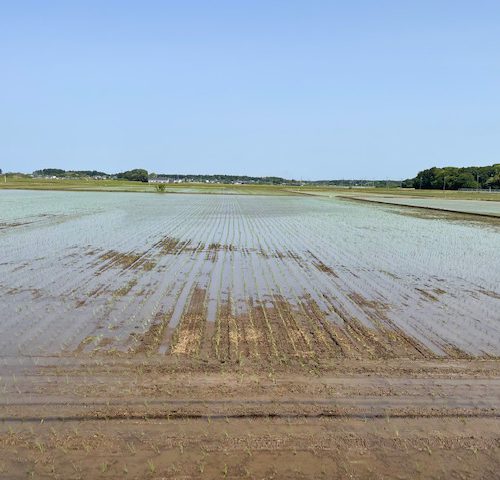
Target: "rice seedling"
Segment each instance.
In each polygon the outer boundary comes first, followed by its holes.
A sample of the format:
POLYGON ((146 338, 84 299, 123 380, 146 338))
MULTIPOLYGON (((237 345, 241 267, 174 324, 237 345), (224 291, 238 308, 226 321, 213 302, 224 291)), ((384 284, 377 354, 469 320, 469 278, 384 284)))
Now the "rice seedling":
MULTIPOLYGON (((280 389, 280 372, 296 369, 312 380, 318 378, 325 363, 346 359, 366 360, 492 357, 500 355, 498 226, 403 215, 396 209, 330 199, 295 197, 120 195, 64 193, 56 200, 38 191, 21 196, 18 203, 0 212, 0 223, 21 223, 24 217, 41 217, 34 223, 1 229, 0 294, 3 302, 0 323, 0 350, 5 358, 20 359, 15 371, 22 371, 21 359, 94 359, 92 366, 82 364, 78 374, 94 379, 97 368, 108 379, 122 361, 131 370, 131 380, 114 384, 122 396, 131 395, 151 372, 151 365, 167 356, 173 369, 181 370, 187 365, 217 366, 230 373, 227 383, 244 384, 252 367, 264 374, 258 378, 272 391, 280 389)), ((1 394, 24 397, 32 387, 12 373, 0 376, 1 394)), ((76 376, 67 373, 60 381, 68 395, 76 376)), ((146 420, 156 405, 146 399, 139 406, 146 420)), ((114 405, 103 400, 101 416, 104 426, 114 405)), ((234 424, 223 411, 220 417, 226 424, 225 442, 234 424)), ((33 449, 40 454, 46 453, 47 443, 38 438, 33 449)), ((196 386, 197 379, 186 372, 184 388, 196 386)), ((179 444, 179 453, 187 458, 191 452, 188 444, 179 444)), ((93 397, 90 386, 83 383, 82 399, 93 397)), ((124 447, 132 456, 137 453, 133 440, 124 447)), ((164 389, 154 393, 169 398, 176 390, 164 389)), ((164 417, 170 428, 178 421, 167 412, 164 417)), ((205 418, 211 430, 218 422, 209 415, 205 418)), ((104 391, 106 379, 93 382, 104 391)), ((151 474, 156 467, 150 459, 146 467, 151 474)), ((149 453, 159 454, 159 447, 149 446, 149 453)), ((327 395, 334 400, 336 393, 332 388, 327 395)), ((388 412, 385 422, 395 425, 388 412)), ((92 451, 90 444, 82 445, 86 452, 92 451)), ((112 468, 105 461, 100 468, 112 468)), ((199 407, 208 411, 208 403, 199 407)))

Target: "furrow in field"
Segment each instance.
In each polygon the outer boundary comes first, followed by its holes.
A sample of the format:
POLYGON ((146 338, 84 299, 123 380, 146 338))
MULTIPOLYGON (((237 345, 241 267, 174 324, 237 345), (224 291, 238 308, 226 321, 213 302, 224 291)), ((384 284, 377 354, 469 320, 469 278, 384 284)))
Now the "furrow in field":
MULTIPOLYGON (((373 251, 362 257, 366 260, 376 258, 378 262, 378 270, 375 263, 373 268, 363 269, 369 271, 375 285, 385 284, 382 274, 388 274, 387 270, 397 271, 398 275, 388 275, 392 281, 386 289, 387 295, 395 300, 400 307, 405 306, 405 299, 411 301, 412 305, 407 305, 405 310, 393 315, 392 321, 408 332, 424 341, 433 342, 438 351, 442 348, 441 353, 449 348, 449 343, 464 345, 469 351, 475 343, 487 343, 488 336, 484 335, 482 339, 477 338, 469 342, 470 332, 465 335, 464 323, 468 325, 471 321, 483 325, 483 329, 475 327, 473 331, 476 335, 487 332, 491 333, 498 332, 498 321, 496 326, 491 324, 491 315, 492 309, 485 307, 482 301, 480 309, 475 309, 473 298, 459 308, 452 292, 456 287, 451 284, 451 292, 444 291, 432 281, 428 288, 436 292, 440 295, 447 293, 446 297, 442 297, 433 305, 429 303, 429 295, 422 296, 422 289, 418 288, 418 284, 422 285, 425 278, 430 280, 434 279, 425 268, 426 264, 420 260, 420 256, 403 257, 399 254, 400 248, 388 249, 380 243, 381 235, 373 236, 373 251), (411 275, 412 283, 408 284, 407 277, 399 275, 400 265, 404 265, 411 261, 411 271, 419 275, 411 275), (442 342, 442 337, 436 330, 436 325, 446 330, 447 341, 442 342), (479 319, 478 312, 481 308, 483 314, 479 319), (433 319, 432 325, 427 321, 428 317, 433 319), (397 291, 400 296, 401 300, 395 295, 397 291), (381 261, 385 267, 380 269, 381 261)), ((464 280, 464 287, 458 286, 462 290, 469 282, 464 280)), ((366 280, 367 274, 361 277, 366 280)), ((353 234, 348 237, 353 238, 353 234)))
POLYGON ((311 319, 304 315, 304 311, 299 308, 300 302, 295 293, 291 288, 285 275, 283 275, 283 268, 288 256, 276 254, 283 250, 283 237, 279 236, 282 242, 279 242, 273 234, 273 230, 265 223, 256 219, 256 227, 253 229, 263 232, 261 236, 267 252, 272 252, 272 255, 265 261, 268 263, 273 285, 277 293, 273 295, 274 302, 286 327, 299 355, 305 358, 310 358, 318 353, 318 349, 312 346, 315 338, 325 341, 325 338, 320 335, 317 329, 313 328, 311 336, 311 319))
MULTIPOLYGON (((207 295, 211 283, 209 270, 204 272, 204 267, 211 266, 206 260, 205 245, 193 253, 193 269, 181 293, 172 318, 172 328, 175 328, 169 352, 173 354, 181 353, 196 356, 199 354, 203 341, 203 333, 210 334, 210 328, 205 328, 205 322, 207 321, 205 308, 208 302, 207 295), (200 291, 203 291, 203 299, 200 298, 200 291)), ((212 222, 210 231, 210 225, 205 225, 205 235, 209 238, 216 238, 220 226, 216 222, 212 222)))
MULTIPOLYGON (((232 313, 231 270, 231 264, 232 248, 226 248, 231 245, 232 233, 230 228, 231 220, 231 216, 234 215, 233 208, 225 212, 224 220, 219 244, 223 245, 221 254, 219 255, 220 267, 220 275, 218 279, 219 288, 217 300, 217 315, 215 327, 215 351, 217 359, 224 361, 237 358, 238 352, 237 334, 235 334, 232 313)), ((225 200, 228 208, 233 202, 233 198, 225 200)))
MULTIPOLYGON (((169 320, 169 305, 161 301, 168 291, 176 285, 173 279, 178 279, 181 274, 183 266, 187 263, 187 255, 185 251, 189 248, 189 240, 175 242, 178 250, 171 249, 167 254, 161 247, 162 240, 158 240, 153 247, 160 250, 158 261, 158 267, 162 274, 159 282, 153 284, 149 295, 138 289, 128 295, 116 306, 112 303, 108 303, 108 328, 114 332, 114 342, 106 345, 106 349, 127 347, 128 339, 133 338, 136 344, 141 342, 140 332, 136 332, 136 328, 147 332, 151 328, 157 331, 154 320, 160 318, 156 314, 160 308, 166 313, 162 316, 163 332, 169 320), (151 314, 147 313, 146 304, 151 306, 151 314)), ((188 222, 183 224, 185 230, 174 233, 184 235, 190 232, 191 224, 188 222)), ((167 231, 171 232, 172 230, 162 229, 163 234, 167 231)), ((152 280, 159 277, 151 275, 152 280)), ((167 237, 169 243, 171 237, 167 237)), ((100 312, 103 317, 104 312, 100 312)))
MULTIPOLYGON (((392 330, 392 324, 388 330, 384 327, 381 331, 380 315, 382 310, 387 308, 380 302, 372 301, 365 304, 356 300, 356 294, 348 293, 357 291, 355 285, 357 281, 356 275, 349 278, 349 288, 344 282, 341 269, 334 275, 322 268, 308 268, 308 275, 317 277, 312 283, 316 285, 326 283, 323 292, 323 296, 329 299, 330 307, 347 323, 352 324, 348 330, 359 340, 364 338, 364 342, 372 343, 377 348, 379 352, 390 351, 390 347, 383 347, 385 332, 392 330), (381 335, 374 335, 372 331, 374 326, 379 328, 381 335), (363 319, 363 323, 359 323, 359 319, 363 319)), ((317 267, 318 260, 329 269, 332 262, 327 256, 328 244, 320 251, 311 252, 312 245, 318 242, 310 241, 305 253, 309 253, 312 259, 308 264, 317 267)), ((414 354, 414 344, 412 344, 407 354, 414 354)), ((387 318, 384 313, 383 321, 387 322, 387 318)), ((423 350, 417 347, 417 353, 423 350)), ((292 229, 289 234, 294 234, 292 229)), ((404 340, 402 344, 408 344, 404 340)))
MULTIPOLYGON (((321 311, 316 307, 316 301, 311 304, 311 300, 307 301, 306 305, 302 305, 302 309, 311 320, 313 323, 316 322, 320 325, 325 326, 324 318, 326 313, 321 311), (311 310, 311 305, 315 307, 311 310)), ((302 261, 297 253, 292 252, 288 256, 294 264, 296 263, 299 267, 307 273, 310 274, 307 264, 302 261)), ((304 285, 304 278, 302 276, 296 279, 298 283, 302 284, 303 294, 315 286, 314 282, 306 283, 304 285)), ((316 298, 318 304, 323 304, 322 294, 317 292, 316 298)), ((335 349, 336 346, 342 344, 334 337, 329 337, 334 340, 331 346, 335 349)), ((287 238, 289 242, 291 237, 284 232, 280 234, 280 238, 287 238)), ((290 275, 297 269, 293 268, 289 270, 290 275)), ((278 231, 276 223, 273 231, 278 231)), ((343 322, 341 317, 337 322, 343 322)), ((332 330, 326 329, 331 334, 332 334, 332 330)), ((264 227, 262 227, 263 231, 264 227)))
POLYGON ((175 226, 166 226, 160 224, 159 233, 164 236, 158 241, 157 234, 153 248, 159 251, 157 266, 157 271, 161 271, 162 275, 158 278, 157 274, 150 277, 151 283, 149 289, 137 290, 127 296, 128 301, 122 304, 119 311, 114 310, 112 326, 113 330, 120 329, 115 335, 113 346, 107 346, 108 351, 111 348, 122 348, 127 346, 127 339, 134 339, 133 345, 129 347, 134 351, 136 346, 140 347, 143 342, 142 335, 146 335, 146 338, 153 338, 149 331, 155 332, 155 342, 159 342, 158 333, 159 329, 163 333, 170 317, 168 312, 169 307, 162 302, 162 298, 170 288, 176 284, 171 281, 185 262, 184 252, 189 246, 189 241, 178 241, 174 242, 177 249, 171 248, 168 252, 163 248, 166 242, 172 244, 171 237, 165 237, 165 232, 183 235, 190 232, 190 223, 182 223, 184 231, 174 230, 175 226), (140 334, 140 330, 144 330, 144 334, 140 334), (160 318, 161 324, 157 325, 160 318), (134 329, 139 328, 139 333, 134 329), (159 310, 163 313, 158 315, 159 310))
POLYGON ((242 358, 248 358, 255 359, 259 357, 259 343, 261 340, 254 323, 251 309, 249 309, 247 300, 249 295, 247 285, 249 268, 247 255, 243 246, 245 243, 245 229, 244 220, 238 200, 235 203, 235 214, 234 216, 236 225, 234 228, 237 238, 232 241, 238 248, 237 253, 233 253, 231 265, 232 291, 233 293, 232 312, 234 320, 237 324, 238 330, 239 360, 242 358))
POLYGON ((103 203, 88 209, 70 194, 66 198, 76 212, 83 207, 85 214, 73 214, 0 235, 0 249, 9 256, 0 266, 0 294, 5 301, 0 318, 0 349, 4 355, 94 353, 165 353, 225 361, 299 358, 303 360, 344 357, 367 358, 431 358, 437 355, 464 358, 470 355, 498 355, 500 332, 498 312, 500 304, 499 279, 494 247, 495 232, 447 222, 402 217, 380 209, 318 199, 223 196, 136 196, 137 205, 121 201, 128 196, 102 196, 103 203))
POLYGON ((263 298, 264 302, 263 308, 268 321, 272 329, 282 358, 288 356, 299 358, 305 350, 307 356, 309 353, 309 349, 303 333, 294 321, 293 317, 286 315, 282 307, 283 299, 278 285, 275 280, 272 269, 272 252, 267 242, 267 231, 263 229, 259 230, 256 224, 256 216, 248 222, 250 231, 257 240, 258 249, 266 254, 265 256, 258 256, 262 275, 262 284, 266 293, 263 298), (260 235, 256 234, 258 230, 260 235))
MULTIPOLYGON (((370 292, 372 285, 376 285, 377 290, 370 293, 370 298, 391 298, 400 312, 390 315, 391 321, 387 316, 384 321, 390 324, 389 328, 402 332, 412 332, 408 337, 415 337, 426 345, 432 345, 432 349, 438 353, 445 353, 447 344, 443 344, 433 333, 432 329, 428 328, 421 329, 413 327, 409 322, 411 318, 411 313, 402 311, 400 307, 401 303, 395 293, 402 288, 392 278, 389 282, 376 268, 369 268, 365 267, 360 268, 360 271, 368 272, 351 280, 353 286, 352 291, 357 291, 370 292), (367 283, 368 278, 372 279, 371 283, 367 283), (405 316, 405 323, 400 319, 405 316)), ((361 305, 370 318, 377 319, 377 310, 370 308, 369 302, 360 302, 366 305, 361 305)), ((435 311, 436 306, 432 306, 425 308, 428 316, 429 310, 434 311, 433 315, 436 320, 440 317, 439 312, 435 311)), ((411 289, 405 293, 408 299, 411 294, 411 289)), ((348 253, 349 249, 346 247, 342 249, 343 253, 348 253)), ((446 318, 451 316, 449 310, 445 314, 446 318)))
MULTIPOLYGON (((59 314, 55 312, 50 316, 45 316, 42 323, 39 323, 36 329, 30 328, 31 336, 23 338, 26 345, 30 344, 34 335, 38 338, 38 342, 40 345, 40 338, 45 338, 47 339, 46 343, 53 349, 54 345, 49 335, 44 335, 44 333, 48 328, 58 330, 57 323, 66 322, 68 317, 75 319, 75 312, 71 312, 71 310, 67 304, 67 302, 62 302, 65 306, 64 311, 59 314)), ((71 333, 74 332, 75 327, 82 326, 83 328, 91 322, 88 322, 88 318, 85 317, 86 322, 72 322, 73 329, 63 328, 61 332, 65 335, 59 336, 61 343, 65 343, 67 347, 71 342, 68 338, 75 335, 71 333)), ((84 312, 79 311, 77 316, 82 317, 84 312)), ((51 283, 58 285, 56 280, 51 283)), ((64 300, 64 295, 60 294, 64 300)), ((111 304, 113 300, 113 297, 111 297, 111 304)), ((59 276, 60 279, 65 277, 59 276)), ((54 302, 52 302, 52 306, 54 306, 54 302)), ((94 323, 98 324, 98 320, 94 323)), ((45 347, 45 344, 40 346, 45 347)), ((93 309, 93 310, 95 314, 95 309, 93 309)))
MULTIPOLYGON (((375 348, 379 351, 379 355, 389 350, 387 348, 381 349, 380 341, 378 337, 365 327, 359 324, 355 319, 344 314, 336 308, 336 313, 348 323, 346 324, 351 324, 348 329, 351 335, 355 337, 358 343, 362 343, 362 351, 371 351, 375 348), (371 348, 367 348, 366 343, 370 343, 374 346, 371 348)), ((315 308, 311 310, 315 315, 316 318, 320 319, 325 316, 320 313, 318 316, 318 312, 315 308)), ((308 266, 315 263, 321 262, 317 256, 313 255, 315 261, 309 262, 308 266)), ((289 256, 291 256, 295 258, 300 265, 299 259, 297 253, 289 256)), ((326 330, 332 333, 332 330, 326 326, 326 330)), ((340 329, 337 328, 337 337, 340 329)), ((326 269, 324 268, 318 270, 324 271, 326 269)), ((328 271, 325 273, 332 273, 328 271)), ((335 274, 334 277, 338 277, 335 274)), ((336 342, 340 344, 342 342, 336 342)))
MULTIPOLYGON (((245 256, 248 263, 248 278, 247 285, 252 294, 247 298, 248 308, 251 313, 256 336, 259 341, 260 350, 258 355, 262 358, 277 358, 279 355, 278 343, 275 337, 276 334, 272 327, 266 311, 266 303, 262 294, 265 290, 263 283, 261 265, 262 267, 262 259, 260 255, 254 251, 247 251, 245 256)), ((245 234, 247 241, 250 239, 254 248, 258 247, 258 238, 254 236, 247 221, 245 227, 245 234)))

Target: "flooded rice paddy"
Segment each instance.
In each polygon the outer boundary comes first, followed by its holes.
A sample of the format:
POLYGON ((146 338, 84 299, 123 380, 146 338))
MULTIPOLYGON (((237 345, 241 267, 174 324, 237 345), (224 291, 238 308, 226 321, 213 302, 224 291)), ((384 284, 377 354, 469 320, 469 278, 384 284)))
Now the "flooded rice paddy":
POLYGON ((292 196, 184 195, 121 193, 1 191, 0 196, 0 354, 5 357, 22 356, 93 354, 139 354, 180 355, 224 361, 353 358, 415 358, 493 356, 500 355, 500 226, 398 215, 394 208, 333 199, 292 196))
POLYGON ((413 207, 419 207, 425 209, 429 209, 442 210, 452 212, 498 217, 500 218, 500 201, 494 201, 500 199, 500 195, 496 193, 492 193, 492 198, 490 201, 482 200, 467 200, 439 198, 425 198, 407 197, 392 195, 356 195, 356 198, 374 202, 408 206, 413 207))

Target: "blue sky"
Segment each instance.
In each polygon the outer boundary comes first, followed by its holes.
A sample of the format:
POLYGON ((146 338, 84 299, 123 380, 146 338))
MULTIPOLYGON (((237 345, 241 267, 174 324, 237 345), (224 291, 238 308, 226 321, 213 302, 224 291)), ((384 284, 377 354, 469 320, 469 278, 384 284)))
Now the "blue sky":
POLYGON ((496 1, 206 1, 20 1, 0 2, 0 167, 5 171, 29 171, 44 167, 102 170, 112 172, 140 166, 156 172, 274 175, 298 178, 406 178, 432 165, 483 165, 500 162, 500 2, 496 1))

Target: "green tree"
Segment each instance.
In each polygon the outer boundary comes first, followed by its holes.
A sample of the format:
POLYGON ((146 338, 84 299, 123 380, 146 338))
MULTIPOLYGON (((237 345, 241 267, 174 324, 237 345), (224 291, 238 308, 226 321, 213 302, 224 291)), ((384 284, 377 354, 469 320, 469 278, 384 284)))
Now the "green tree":
POLYGON ((427 189, 449 189, 472 188, 499 188, 498 179, 500 176, 500 163, 495 165, 482 167, 464 167, 460 168, 454 167, 447 167, 441 168, 433 167, 419 172, 415 178, 405 180, 402 184, 403 187, 409 187, 427 189))
POLYGON ((143 169, 133 169, 133 170, 122 172, 117 174, 117 178, 133 181, 148 182, 148 174, 147 170, 143 169))

